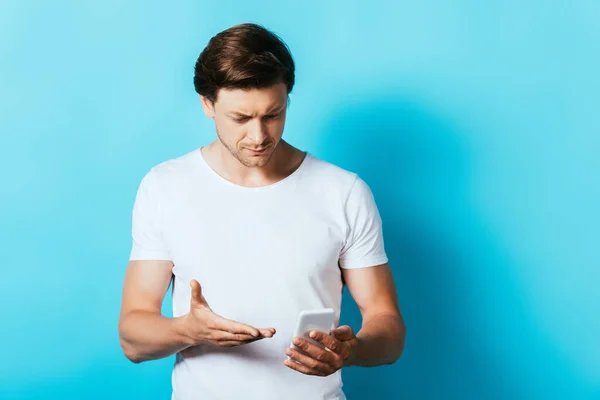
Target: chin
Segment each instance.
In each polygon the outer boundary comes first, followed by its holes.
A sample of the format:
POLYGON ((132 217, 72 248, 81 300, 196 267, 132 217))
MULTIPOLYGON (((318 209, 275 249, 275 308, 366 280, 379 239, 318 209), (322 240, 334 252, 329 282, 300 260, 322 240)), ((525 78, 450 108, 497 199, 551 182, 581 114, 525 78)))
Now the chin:
POLYGON ((262 167, 266 165, 271 159, 272 153, 268 153, 270 154, 266 154, 259 156, 249 157, 237 154, 239 155, 236 157, 244 166, 249 167, 262 167))

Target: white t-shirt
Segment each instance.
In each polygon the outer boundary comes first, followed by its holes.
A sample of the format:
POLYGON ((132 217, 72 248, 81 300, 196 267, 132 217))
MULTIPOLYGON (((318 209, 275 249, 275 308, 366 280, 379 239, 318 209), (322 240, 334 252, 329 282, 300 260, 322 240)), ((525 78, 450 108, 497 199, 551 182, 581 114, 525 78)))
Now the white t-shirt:
POLYGON ((186 314, 190 308, 190 280, 197 279, 202 286, 203 294, 212 310, 223 317, 262 328, 273 327, 278 331, 274 337, 238 347, 226 348, 204 345, 189 348, 177 354, 172 376, 173 399, 247 399, 251 400, 286 399, 344 399, 340 371, 327 377, 306 376, 283 365, 286 349, 290 345, 299 312, 306 309, 333 308, 336 312, 335 326, 338 327, 343 285, 340 268, 363 268, 387 263, 380 216, 370 188, 357 175, 307 154, 300 167, 285 179, 267 186, 255 188, 244 187, 231 183, 216 173, 205 161, 200 149, 187 154, 160 164, 150 170, 140 184, 133 211, 131 260, 170 260, 174 263, 173 312, 174 317, 186 314))

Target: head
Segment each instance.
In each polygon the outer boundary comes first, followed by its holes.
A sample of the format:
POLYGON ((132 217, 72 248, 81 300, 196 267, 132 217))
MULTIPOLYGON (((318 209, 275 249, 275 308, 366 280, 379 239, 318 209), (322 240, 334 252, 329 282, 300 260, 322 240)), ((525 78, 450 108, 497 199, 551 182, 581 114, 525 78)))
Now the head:
POLYGON ((211 39, 200 55, 195 65, 194 86, 200 97, 203 109, 206 115, 214 120, 219 141, 230 154, 247 167, 260 167, 267 164, 281 139, 284 128, 289 94, 293 88, 295 76, 295 66, 291 55, 285 43, 273 33, 258 25, 252 24, 241 24, 221 32, 211 39))

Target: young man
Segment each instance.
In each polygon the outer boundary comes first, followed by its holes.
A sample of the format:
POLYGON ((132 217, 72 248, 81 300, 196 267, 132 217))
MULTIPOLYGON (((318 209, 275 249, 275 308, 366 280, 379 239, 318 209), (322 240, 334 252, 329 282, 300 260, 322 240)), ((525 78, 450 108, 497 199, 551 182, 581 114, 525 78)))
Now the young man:
POLYGON ((344 399, 340 370, 344 366, 372 366, 396 362, 403 349, 405 330, 383 242, 380 217, 369 186, 356 175, 301 151, 282 140, 289 94, 294 84, 294 61, 285 44, 276 35, 257 25, 245 24, 230 28, 213 37, 196 62, 194 83, 206 115, 214 120, 218 139, 213 143, 150 169, 140 184, 133 211, 133 246, 124 284, 119 331, 123 352, 134 363, 177 354, 172 377, 173 399, 344 399), (340 326, 330 332, 314 332, 314 339, 325 345, 324 349, 298 337, 293 339, 301 351, 290 348, 299 311, 333 307, 338 322, 344 283, 359 306, 363 321, 357 335, 349 326, 340 326), (173 278, 173 319, 161 316, 161 302, 173 278))

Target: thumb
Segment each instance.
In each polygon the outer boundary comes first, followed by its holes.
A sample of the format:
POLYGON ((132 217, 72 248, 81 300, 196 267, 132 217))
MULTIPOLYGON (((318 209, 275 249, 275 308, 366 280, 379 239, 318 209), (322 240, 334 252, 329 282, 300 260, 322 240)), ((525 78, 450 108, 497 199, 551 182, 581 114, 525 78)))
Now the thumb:
POLYGON ((341 341, 344 341, 349 340, 354 338, 355 336, 354 332, 350 326, 346 325, 333 329, 330 333, 332 336, 341 341))
POLYGON ((190 282, 191 290, 191 308, 204 308, 210 310, 210 308, 206 300, 203 295, 201 286, 197 280, 193 280, 190 282))

